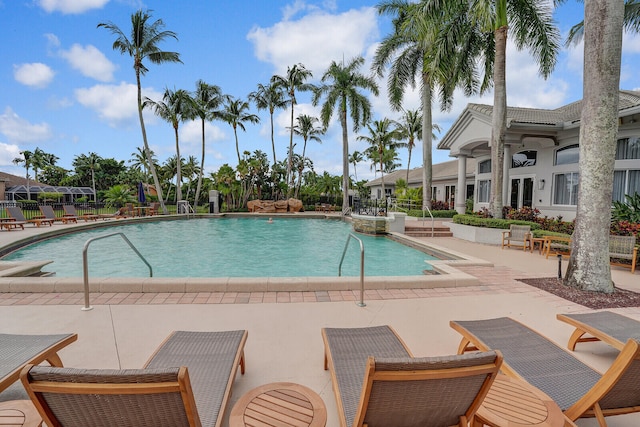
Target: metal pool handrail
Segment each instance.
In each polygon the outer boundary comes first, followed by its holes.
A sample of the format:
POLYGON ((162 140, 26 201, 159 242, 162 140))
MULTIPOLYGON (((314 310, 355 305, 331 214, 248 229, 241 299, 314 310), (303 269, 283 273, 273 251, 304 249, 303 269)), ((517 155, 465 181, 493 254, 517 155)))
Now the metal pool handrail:
POLYGON ((87 254, 89 245, 94 241, 118 235, 120 235, 130 247, 147 266, 148 265, 150 277, 153 277, 152 267, 138 250, 122 232, 117 232, 94 237, 86 241, 83 248, 83 268, 84 290, 85 305, 82 309, 83 311, 87 311, 93 308, 90 304, 89 297, 89 288, 88 263, 87 254))
POLYGON ((342 265, 349 243, 352 238, 358 241, 360 245, 361 258, 360 261, 360 302, 356 303, 358 306, 363 307, 367 305, 363 302, 364 290, 364 246, 362 240, 356 236, 352 233, 349 233, 342 255, 339 265, 338 272, 338 276, 341 277, 341 269, 342 265))

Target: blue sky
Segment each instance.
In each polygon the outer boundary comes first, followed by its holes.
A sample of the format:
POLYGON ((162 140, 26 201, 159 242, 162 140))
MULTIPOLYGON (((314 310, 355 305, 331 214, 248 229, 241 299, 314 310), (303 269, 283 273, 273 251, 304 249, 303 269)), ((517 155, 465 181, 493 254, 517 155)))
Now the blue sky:
MULTIPOLYGON (((11 163, 21 150, 33 150, 38 147, 59 157, 58 165, 70 169, 74 156, 95 152, 103 157, 128 161, 142 142, 136 107, 136 90, 132 59, 111 49, 115 37, 96 24, 111 21, 129 35, 131 14, 140 8, 153 10, 153 19, 163 19, 166 29, 177 33, 178 41, 170 40, 161 45, 163 50, 180 52, 183 64, 146 65, 150 70, 142 79, 143 95, 158 101, 166 88, 193 90, 198 79, 220 86, 225 94, 245 98, 260 83, 266 84, 273 74, 284 75, 288 66, 301 62, 314 73, 311 82, 316 84, 332 60, 349 59, 361 54, 367 61, 362 71, 367 72, 378 42, 390 31, 388 18, 378 16, 372 0, 182 0, 0 0, 0 144, 0 171, 24 175, 24 168, 11 163)), ((518 52, 510 44, 507 55, 507 92, 509 106, 555 108, 582 98, 582 48, 581 44, 562 51, 555 71, 548 80, 542 80, 528 52, 518 52)), ((224 163, 237 165, 233 129, 222 121, 207 124, 206 173, 214 172, 224 163)), ((341 136, 339 124, 334 120, 319 144, 310 140, 307 151, 316 171, 341 175, 341 136)), ((174 129, 148 111, 145 116, 149 142, 161 163, 175 153, 174 129)), ((639 89, 640 36, 625 33, 620 88, 639 89)), ((258 125, 247 124, 247 132, 239 132, 240 151, 261 149, 271 157, 268 112, 252 109, 262 119, 258 125)), ((467 98, 457 93, 451 111, 441 112, 434 103, 434 122, 442 127, 442 136, 469 102, 492 104, 492 92, 480 97, 467 98)), ((180 124, 181 155, 200 155, 200 122, 180 124)), ((583 3, 569 0, 554 15, 562 35, 583 18, 583 3)), ((287 154, 290 113, 281 109, 275 116, 276 152, 279 160, 287 154)), ((380 97, 372 97, 375 119, 386 117, 398 119, 400 114, 391 110, 387 101, 386 80, 380 80, 380 97)), ((295 112, 319 116, 319 108, 311 106, 309 94, 299 94, 295 112)), ((368 161, 357 166, 358 179, 375 177, 368 161)), ((350 152, 366 150, 366 143, 357 141, 355 134, 350 133, 350 152)), ((414 109, 420 105, 417 93, 407 93, 405 108, 414 109)), ((447 151, 436 150, 434 145, 434 163, 450 160, 447 151)), ((412 157, 412 168, 421 164, 421 147, 417 146, 412 157)), ((403 150, 400 157, 406 168, 407 151, 403 150)), ((301 139, 294 150, 301 152, 301 139)))

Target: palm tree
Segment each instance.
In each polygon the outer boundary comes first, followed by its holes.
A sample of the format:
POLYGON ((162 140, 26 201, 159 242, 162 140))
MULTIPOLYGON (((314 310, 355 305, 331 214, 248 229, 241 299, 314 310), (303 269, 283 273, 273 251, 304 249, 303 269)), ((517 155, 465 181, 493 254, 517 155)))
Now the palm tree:
MULTIPOLYGON (((318 118, 302 114, 297 117, 296 122, 297 122, 293 130, 295 134, 302 137, 304 142, 302 155, 302 159, 305 159, 307 142, 310 140, 322 143, 322 141, 319 135, 323 135, 326 131, 321 127, 314 126, 319 122, 318 118)), ((300 179, 299 181, 298 190, 300 185, 300 179)))
MULTIPOLYGON (((420 3, 413 3, 406 0, 390 0, 377 6, 379 13, 395 15, 394 24, 394 32, 385 38, 377 49, 372 68, 381 78, 390 64, 388 84, 389 99, 393 108, 400 110, 403 97, 407 87, 416 85, 416 76, 419 76, 422 110, 423 173, 422 182, 424 207, 430 207, 432 182, 432 101, 434 87, 440 87, 441 109, 449 109, 452 102, 453 91, 456 86, 461 86, 468 97, 479 88, 481 93, 490 86, 490 57, 485 62, 484 80, 479 84, 476 77, 478 64, 477 57, 492 45, 486 35, 468 22, 468 13, 450 14, 447 20, 431 10, 438 7, 439 2, 424 0, 420 3)), ((463 2, 449 2, 457 5, 463 2)))
POLYGON ((422 116, 418 110, 407 110, 400 121, 396 122, 398 130, 401 132, 401 137, 407 140, 408 155, 407 166, 406 181, 408 184, 412 151, 415 146, 415 140, 418 135, 422 134, 422 116))
POLYGON ((137 105, 145 152, 161 206, 163 213, 167 213, 162 196, 162 191, 147 139, 142 110, 141 75, 145 75, 148 70, 143 61, 147 59, 155 64, 161 64, 167 62, 181 62, 178 53, 163 51, 159 48, 159 43, 168 38, 173 38, 177 40, 177 35, 171 31, 163 31, 164 25, 163 21, 159 19, 152 23, 147 22, 152 18, 150 13, 139 10, 131 16, 131 35, 130 40, 119 27, 110 22, 98 24, 98 28, 104 27, 117 37, 113 44, 113 49, 118 51, 122 54, 127 54, 134 59, 133 67, 135 71, 137 87, 137 105))
POLYGON ((25 150, 18 152, 23 156, 14 158, 12 162, 17 165, 24 164, 26 172, 25 176, 26 180, 27 199, 29 200, 31 199, 30 190, 30 184, 29 169, 32 164, 33 153, 29 150, 25 150))
POLYGON ((222 119, 226 122, 231 125, 234 131, 236 149, 239 165, 241 161, 237 133, 237 127, 246 132, 245 123, 246 122, 254 124, 259 123, 260 119, 257 115, 248 112, 250 106, 248 102, 240 99, 236 99, 229 97, 224 103, 224 109, 222 115, 222 119))
POLYGON ((99 155, 94 152, 90 152, 87 156, 82 154, 75 157, 74 164, 77 168, 89 169, 91 174, 92 184, 92 188, 94 196, 94 201, 96 201, 96 196, 95 171, 100 168, 100 162, 102 159, 99 155))
MULTIPOLYGON (((135 152, 131 153, 132 158, 128 161, 131 163, 131 167, 135 170, 144 172, 143 173, 146 180, 148 176, 150 168, 148 164, 147 158, 145 154, 144 148, 137 147, 135 152)), ((150 150, 151 159, 154 164, 157 164, 157 159, 153 150, 150 150)))
POLYGON ((342 128, 343 150, 343 175, 342 179, 343 201, 342 213, 346 214, 350 211, 349 202, 349 160, 347 114, 348 108, 353 124, 353 129, 356 133, 361 126, 369 121, 371 113, 371 104, 369 100, 359 89, 370 90, 376 97, 380 91, 373 78, 365 76, 359 72, 359 68, 364 64, 364 58, 358 57, 349 62, 346 66, 333 62, 325 72, 321 80, 324 84, 314 92, 313 104, 317 105, 323 95, 327 95, 321 110, 321 120, 326 129, 337 105, 339 120, 342 128))
POLYGON ((363 161, 364 160, 364 156, 361 152, 357 151, 354 151, 349 157, 349 163, 353 164, 354 168, 354 174, 356 183, 357 181, 357 172, 356 168, 357 164, 363 161))
POLYGON ((294 107, 297 102, 295 95, 297 91, 307 91, 314 90, 316 86, 304 82, 308 79, 312 77, 312 72, 306 69, 303 64, 297 64, 287 68, 287 72, 285 76, 274 75, 271 80, 272 84, 285 90, 289 97, 289 103, 291 106, 291 118, 290 139, 287 166, 287 183, 290 183, 290 178, 292 166, 293 144, 294 111, 294 107))
POLYGON ((200 165, 194 203, 196 208, 197 206, 202 184, 202 177, 204 169, 205 155, 205 122, 209 120, 222 119, 222 112, 219 110, 227 95, 223 95, 220 87, 216 85, 210 85, 199 79, 196 84, 196 91, 194 97, 194 105, 193 118, 198 117, 201 119, 202 142, 202 148, 200 165))
MULTIPOLYGON (((380 167, 381 175, 382 192, 383 196, 386 194, 384 181, 385 159, 385 153, 390 150, 394 150, 407 144, 400 142, 401 132, 394 128, 392 129, 394 122, 386 118, 373 122, 373 127, 370 123, 366 126, 370 136, 358 136, 357 140, 365 141, 370 145, 364 153, 372 160, 376 159, 380 167)), ((398 157, 396 153, 392 158, 398 157)))
POLYGON ((188 120, 193 109, 194 100, 187 91, 182 89, 176 90, 165 89, 162 100, 156 102, 146 97, 142 108, 152 108, 155 114, 172 125, 175 137, 177 166, 176 185, 176 193, 177 201, 182 200, 181 179, 182 181, 181 170, 182 159, 180 155, 179 140, 179 123, 188 120))
POLYGON ((580 124, 579 186, 575 228, 572 238, 572 249, 564 284, 584 290, 611 293, 615 290, 611 278, 609 251, 610 218, 616 145, 618 130, 619 90, 624 12, 624 5, 622 1, 593 0, 585 3, 584 58, 585 56, 582 110, 580 124))
POLYGON ((287 104, 282 86, 272 82, 268 85, 258 84, 257 90, 249 94, 249 99, 255 103, 258 110, 268 110, 270 115, 271 139, 274 165, 276 162, 277 164, 275 147, 274 134, 273 116, 276 109, 284 109, 287 104))

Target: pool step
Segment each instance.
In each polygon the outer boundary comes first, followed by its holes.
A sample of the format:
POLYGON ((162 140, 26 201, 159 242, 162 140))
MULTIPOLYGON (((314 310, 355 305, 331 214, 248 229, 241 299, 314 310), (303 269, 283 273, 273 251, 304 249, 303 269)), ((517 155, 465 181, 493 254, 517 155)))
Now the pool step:
MULTIPOLYGON (((431 226, 413 225, 406 225, 405 228, 405 235, 413 237, 432 237, 432 230, 431 226)), ((453 234, 448 227, 444 226, 435 226, 433 229, 433 237, 452 237, 453 234)))

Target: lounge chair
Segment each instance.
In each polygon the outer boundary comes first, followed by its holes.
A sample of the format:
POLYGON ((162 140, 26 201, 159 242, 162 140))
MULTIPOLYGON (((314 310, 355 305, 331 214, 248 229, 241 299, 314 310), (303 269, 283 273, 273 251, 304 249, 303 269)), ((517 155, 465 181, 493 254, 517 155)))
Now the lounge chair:
POLYGON ((394 427, 415 426, 468 426, 498 372, 502 356, 497 352, 479 353, 472 355, 425 358, 412 358, 409 350, 390 326, 340 329, 328 328, 322 329, 325 351, 325 368, 330 370, 341 427, 393 425, 394 427))
POLYGON ((553 254, 556 255, 569 256, 571 252, 571 237, 567 236, 558 236, 548 235, 544 237, 543 248, 543 252, 548 260, 549 255, 553 254))
POLYGON ((626 236, 610 235, 609 245, 611 264, 612 265, 620 266, 630 268, 632 274, 635 272, 638 252, 638 247, 636 247, 636 236, 626 236), (628 260, 632 263, 623 263, 618 260, 628 260))
POLYGON ((26 219, 22 211, 19 207, 6 207, 6 211, 11 218, 20 223, 31 223, 39 227, 43 224, 47 224, 51 226, 55 220, 43 218, 38 218, 26 219))
POLYGON ((622 350, 629 339, 634 339, 640 341, 640 322, 636 320, 613 312, 605 311, 596 312, 577 314, 558 314, 557 319, 566 323, 576 328, 570 337, 567 346, 569 350, 574 351, 577 343, 598 341, 602 341, 614 347, 619 350, 622 350), (589 334, 586 338, 584 334, 589 334))
POLYGON ((514 246, 522 247, 524 251, 531 246, 531 227, 527 225, 519 225, 511 224, 509 231, 502 231, 502 250, 505 246, 509 247, 514 246))
POLYGON ((149 216, 158 215, 159 213, 160 203, 158 202, 154 202, 152 203, 151 203, 149 208, 148 213, 149 216))
POLYGON ((627 342, 611 366, 605 373, 601 374, 585 364, 543 336, 511 318, 499 318, 473 321, 451 321, 449 325, 463 336, 458 350, 459 354, 472 350, 486 351, 490 349, 499 349, 505 358, 501 369, 506 374, 526 381, 551 397, 572 421, 582 417, 595 417, 601 427, 607 427, 605 416, 617 415, 640 411, 640 347, 637 341, 632 339, 627 342))
POLYGON ((26 221, 16 221, 15 219, 11 218, 1 218, 0 221, 0 229, 4 228, 8 231, 16 229, 19 227, 23 230, 24 230, 24 226, 26 223, 26 221))
POLYGON ((84 214, 79 214, 76 209, 75 206, 71 205, 63 205, 63 209, 65 213, 66 216, 70 216, 83 219, 87 222, 90 220, 96 221, 99 217, 99 215, 86 213, 84 214))
POLYGON ((40 205, 39 208, 42 214, 43 218, 50 219, 54 221, 58 221, 62 222, 66 224, 70 222, 77 223, 77 217, 73 216, 67 216, 57 217, 51 205, 40 205))
POLYGON ((82 426, 91 425, 128 427, 143 426, 217 426, 222 426, 224 414, 238 367, 244 373, 244 346, 247 336, 247 330, 220 332, 173 332, 160 346, 142 369, 108 370, 93 370, 43 367, 27 365, 22 371, 21 379, 32 401, 48 426, 82 426))
POLYGON ((77 340, 77 334, 33 335, 0 334, 0 392, 4 390, 14 383, 19 379, 20 372, 26 364, 38 364, 46 361, 53 366, 63 366, 60 358, 56 352, 77 340))

